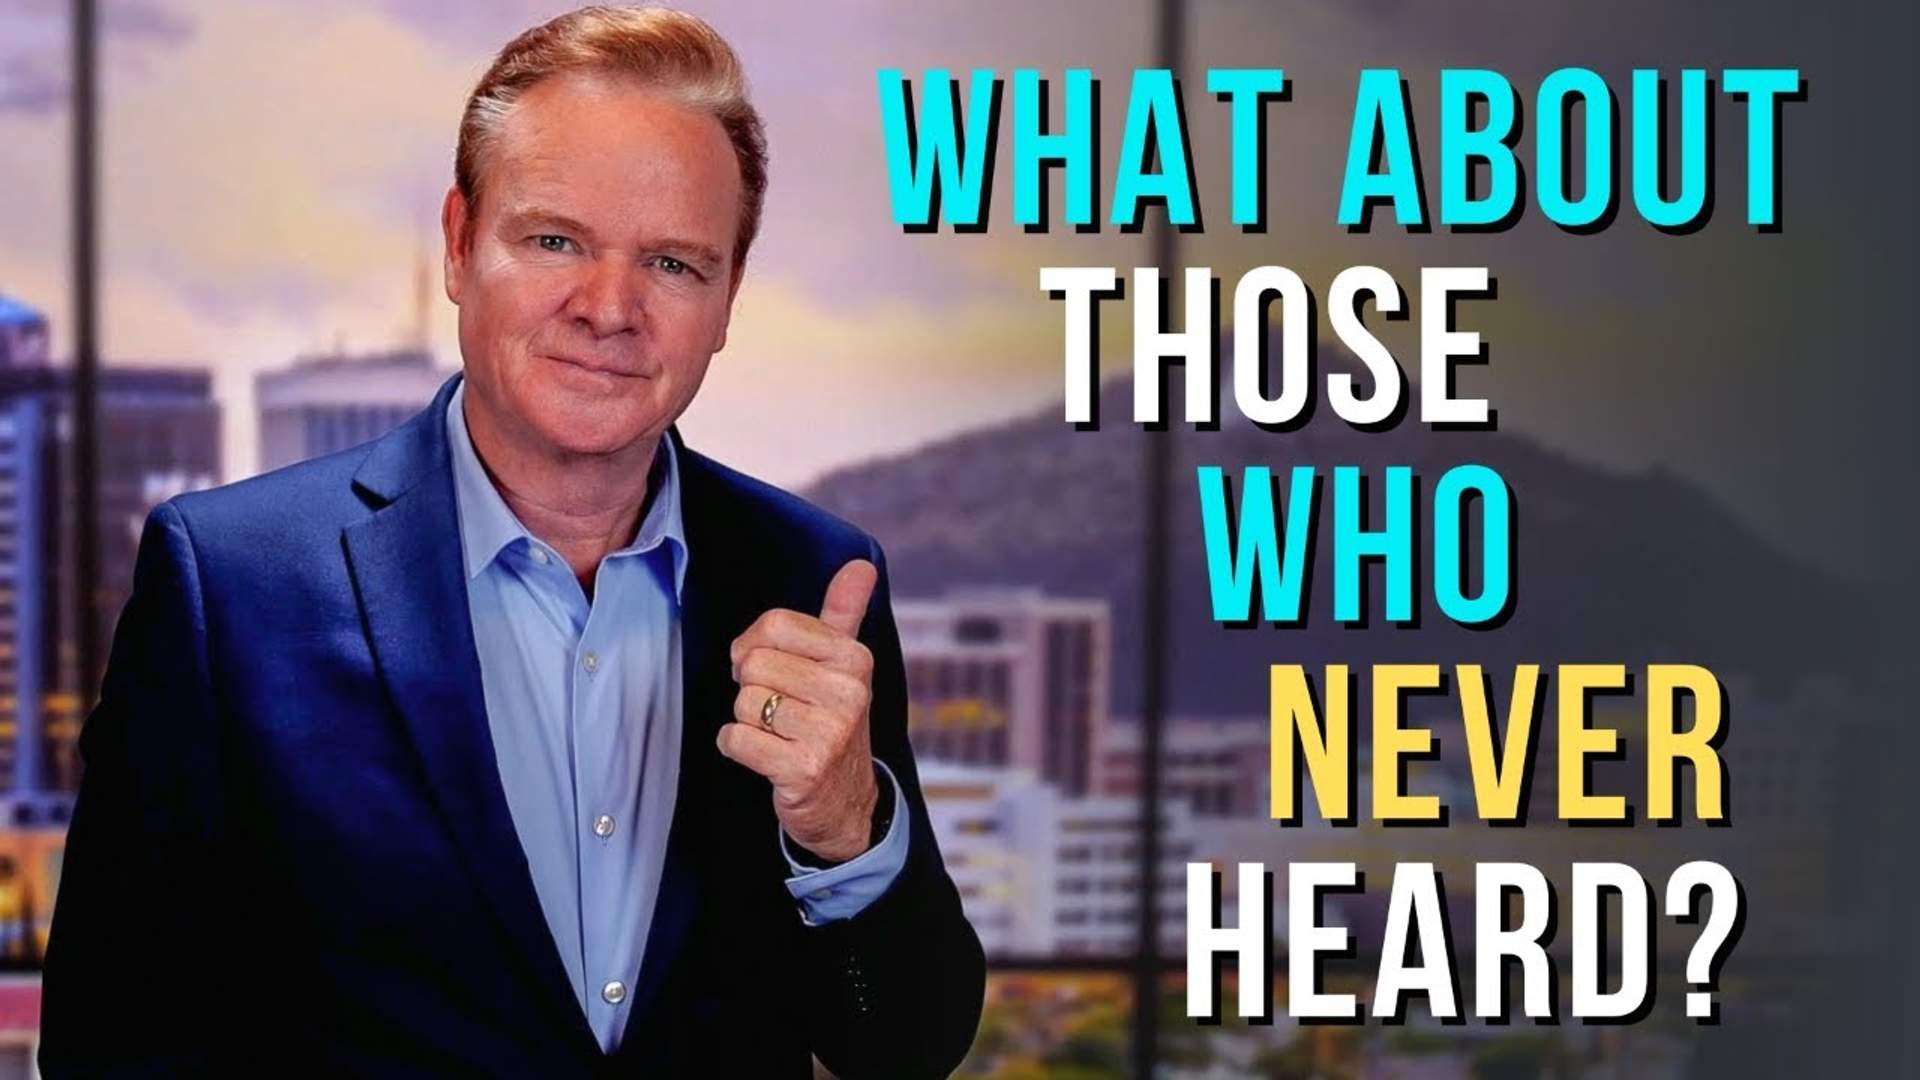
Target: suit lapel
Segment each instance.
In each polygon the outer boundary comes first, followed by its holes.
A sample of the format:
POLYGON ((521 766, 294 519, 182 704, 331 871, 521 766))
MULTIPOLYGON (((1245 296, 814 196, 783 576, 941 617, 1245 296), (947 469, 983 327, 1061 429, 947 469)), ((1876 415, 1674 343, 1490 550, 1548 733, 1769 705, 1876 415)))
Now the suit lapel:
POLYGON ((626 1061, 655 1056, 659 1048, 641 1046, 633 1035, 659 1005, 690 934, 707 876, 706 863, 713 851, 711 807, 706 804, 715 791, 714 770, 720 756, 714 744, 719 727, 731 718, 734 689, 728 652, 732 638, 744 629, 738 588, 727 588, 719 573, 731 564, 726 546, 730 538, 717 519, 714 486, 704 458, 685 449, 676 429, 669 430, 679 452, 683 527, 687 537, 688 559, 681 608, 683 702, 680 774, 659 895, 626 1028, 617 1055, 626 1061))
POLYGON ((598 1052, 598 1045, 578 1004, 546 922, 505 797, 486 714, 477 650, 472 633, 443 417, 457 376, 443 387, 430 407, 376 445, 354 482, 384 507, 344 531, 348 560, 379 672, 415 749, 444 822, 538 996, 550 1003, 571 1037, 598 1052))

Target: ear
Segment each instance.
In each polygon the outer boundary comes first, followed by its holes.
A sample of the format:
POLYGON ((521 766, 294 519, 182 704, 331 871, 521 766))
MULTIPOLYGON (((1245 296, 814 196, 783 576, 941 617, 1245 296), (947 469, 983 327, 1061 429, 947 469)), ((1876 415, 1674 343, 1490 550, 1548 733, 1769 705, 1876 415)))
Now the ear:
POLYGON ((744 263, 736 263, 730 274, 727 306, 718 329, 712 352, 717 353, 723 350, 726 344, 728 330, 736 298, 744 273, 744 263))
POLYGON ((441 218, 444 246, 443 264, 444 290, 449 300, 457 306, 460 302, 464 272, 471 239, 470 233, 474 223, 469 212, 470 208, 456 185, 449 187, 443 202, 441 218))

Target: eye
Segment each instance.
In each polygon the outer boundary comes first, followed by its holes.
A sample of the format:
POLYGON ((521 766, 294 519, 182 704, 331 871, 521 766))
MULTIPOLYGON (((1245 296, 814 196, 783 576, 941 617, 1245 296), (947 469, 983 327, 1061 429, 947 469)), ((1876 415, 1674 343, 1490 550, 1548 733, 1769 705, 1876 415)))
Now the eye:
POLYGON ((542 234, 533 237, 534 241, 542 250, 554 253, 564 253, 572 243, 571 239, 565 236, 557 234, 542 234))
POLYGON ((669 274, 677 276, 692 273, 692 268, 683 261, 670 256, 659 256, 656 261, 660 268, 669 274))

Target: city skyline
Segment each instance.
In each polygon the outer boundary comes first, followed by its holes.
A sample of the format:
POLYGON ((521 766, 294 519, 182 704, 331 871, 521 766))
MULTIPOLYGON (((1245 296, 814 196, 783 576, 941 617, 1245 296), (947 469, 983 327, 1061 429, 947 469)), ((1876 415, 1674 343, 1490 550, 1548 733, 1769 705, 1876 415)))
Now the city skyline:
MULTIPOLYGON (((1626 4, 1614 10, 1395 0, 1227 0, 782 4, 759 0, 689 0, 740 52, 772 149, 769 200, 724 349, 680 427, 690 446, 855 523, 882 546, 907 684, 907 732, 927 819, 991 963, 988 1013, 966 1076, 1123 1075, 1130 1033, 1167 1077, 1815 1073, 1893 1045, 1912 943, 1900 917, 1903 809, 1894 614, 1919 578, 1920 502, 1891 495, 1920 440, 1909 296, 1914 216, 1900 64, 1914 12, 1845 5, 1626 4), (1549 879, 1549 986, 1557 1002, 1571 992, 1575 865, 1618 862, 1653 884, 1699 859, 1737 874, 1740 920, 1704 987, 1725 1004, 1725 1027, 1697 1027, 1682 1011, 1696 931, 1655 914, 1656 1007, 1637 1028, 1439 1023, 1416 1005, 1407 1025, 1315 1026, 1181 1021, 1190 863, 1219 871, 1218 924, 1263 909, 1235 864, 1269 867, 1277 999, 1285 1002, 1290 911, 1353 934, 1328 983, 1370 996, 1400 867, 1432 867, 1460 974, 1489 927, 1471 915, 1481 865, 1523 862, 1549 879), (1328 618, 1339 563, 1329 502, 1306 502, 1305 619, 1234 626, 1217 617, 1193 477, 1216 464, 1249 492, 1250 468, 1413 472, 1412 545, 1361 565, 1362 619, 1328 618), (1405 229, 1384 211, 1356 230, 1336 222, 1363 69, 1400 78, 1429 218, 1448 179, 1441 72, 1490 72, 1515 89, 1519 217, 1489 230, 1405 229), (1641 155, 1630 75, 1651 68, 1664 80, 1663 186, 1674 187, 1681 69, 1708 78, 1707 219, 1691 230, 1659 231, 1625 206, 1598 229, 1559 229, 1542 217, 1543 80, 1570 67, 1596 73, 1614 94, 1614 191, 1641 155), (937 68, 961 81, 982 67, 1004 80, 984 231, 902 230, 893 217, 876 72, 903 71, 920 106, 937 68), (1221 425, 1173 424, 1154 447, 1173 487, 1150 484, 1149 436, 1131 418, 1136 268, 1165 252, 1165 275, 1206 267, 1220 287, 1221 425), (1468 460, 1511 480, 1515 603, 1485 630, 1453 623, 1424 599, 1440 565, 1432 480, 1468 460), (1261 430, 1233 406, 1234 283, 1253 266, 1286 266, 1311 290, 1310 422, 1261 430), (1354 807, 1401 786, 1450 810, 1445 829, 1272 815, 1288 731, 1271 689, 1280 667, 1320 680, 1319 715, 1347 731, 1354 807), (1718 675, 1724 817, 1655 828, 1648 672, 1641 662, 1698 664, 1718 675), (1107 224, 1134 78, 1179 55, 1176 92, 1204 230, 1130 232, 1107 224), (1040 173, 1051 229, 1015 223, 1016 70, 1053 83, 1042 124, 1061 135, 1064 72, 1093 73, 1095 230, 1060 222, 1068 169, 1040 173), (1332 331, 1331 282, 1348 267, 1377 267, 1405 288, 1401 319, 1363 312, 1408 377, 1409 415, 1377 431, 1334 416, 1325 379, 1352 360, 1332 331), (1451 312, 1489 351, 1457 364, 1452 392, 1491 403, 1496 431, 1434 430, 1419 415, 1424 269, 1484 266, 1499 288, 1451 312), (1113 267, 1127 294, 1099 308, 1101 431, 1076 430, 1061 414, 1065 306, 1040 287, 1041 267, 1113 267), (1511 829, 1482 818, 1462 693, 1483 677, 1503 733, 1518 731, 1520 666, 1538 663, 1549 681, 1518 759, 1502 755, 1532 813, 1511 829), (1806 89, 1777 110, 1782 229, 1748 226, 1750 106, 1723 89, 1729 68, 1792 66, 1806 89), (1232 222, 1230 110, 1206 76, 1232 68, 1284 69, 1288 92, 1263 108, 1262 228, 1232 222), (1359 890, 1297 904, 1288 869, 1314 862, 1357 866, 1359 890), (1555 811, 1585 784, 1628 806, 1629 828, 1575 828, 1555 811), (1557 662, 1622 666, 1627 690, 1570 701, 1557 662), (1385 664, 1434 666, 1440 691, 1380 705, 1385 664), (1379 587, 1411 562, 1416 609, 1405 623, 1385 616, 1379 587), (1571 715, 1621 748, 1567 769, 1571 715), (1390 724, 1432 735, 1431 751, 1379 767, 1390 724)), ((414 414, 461 364, 459 312, 443 293, 439 216, 465 94, 508 38, 576 4, 559 0, 98 0, 97 463, 83 492, 72 468, 73 205, 68 0, 18 0, 0 16, 0 598, 0 969, 0 1080, 25 1067, 38 1014, 37 965, 61 871, 90 684, 76 630, 97 625, 104 661, 148 508, 170 496, 366 442, 414 414), (96 580, 73 573, 78 496, 99 507, 96 580)), ((271 824, 248 797, 276 790, 234 770, 223 807, 271 824)), ((1707 790, 1697 765, 1674 780, 1683 807, 1707 790)), ((1593 131, 1592 101, 1560 115, 1560 129, 1593 131)), ((1619 925, 1598 938, 1618 973, 1619 925)), ((1581 176, 1591 141, 1553 175, 1581 176)), ((1264 309, 1276 333, 1298 299, 1264 309)), ((274 596, 256 614, 306 615, 274 596)))
MULTIPOLYGON (((1419 265, 1485 264, 1501 282, 1500 299, 1470 309, 1493 349, 1490 363, 1462 369, 1462 388, 1493 401, 1503 424, 1557 451, 1618 470, 1668 468, 1705 486, 1777 543, 1840 572, 1905 574, 1895 538, 1920 510, 1886 503, 1867 479, 1845 468, 1898 430, 1898 387, 1861 397, 1845 378, 1813 379, 1796 359, 1875 349, 1871 313, 1899 300, 1877 279, 1855 288, 1846 268, 1877 263, 1899 230, 1844 230, 1861 178, 1804 165, 1842 151, 1846 125, 1809 123, 1807 102, 1785 114, 1785 233, 1759 236, 1726 211, 1685 242, 1627 222, 1594 237, 1566 236, 1531 215, 1506 235, 1349 233, 1332 225, 1354 71, 1363 66, 1399 65, 1423 117, 1431 108, 1436 52, 1472 20, 1434 20, 1414 10, 1313 2, 1299 5, 1282 29, 1242 4, 1193 5, 1191 55, 1210 66, 1285 65, 1293 99, 1270 111, 1270 228, 1253 236, 1222 227, 1183 239, 1180 260, 1231 279, 1251 264, 1281 262, 1321 290, 1341 266, 1370 262, 1410 281, 1419 265), (1783 311, 1797 304, 1828 312, 1826 320, 1697 319, 1690 313, 1783 311), (1874 522, 1835 536, 1824 520, 1874 522), (1794 435, 1810 426, 1833 434, 1818 443, 1794 435)), ((372 351, 412 343, 416 259, 439 265, 438 205, 449 178, 452 135, 465 92, 499 42, 566 5, 531 1, 362 0, 318 9, 280 2, 121 0, 104 5, 102 355, 112 363, 205 362, 226 411, 227 476, 251 472, 251 379, 316 350, 372 351)), ((696 6, 740 48, 767 119, 774 164, 765 230, 743 287, 733 335, 684 425, 690 439, 724 460, 786 486, 1043 407, 1060 397, 1061 313, 1036 285, 1040 265, 1136 265, 1150 258, 1139 236, 1022 233, 999 218, 986 236, 905 235, 891 222, 873 79, 877 68, 1087 67, 1114 85, 1100 119, 1104 147, 1118 145, 1125 73, 1144 62, 1149 19, 1091 18, 1088 4, 1021 9, 1017 36, 959 3, 937 4, 904 21, 871 2, 848 5, 845 20, 732 0, 696 6), (768 439, 794 416, 805 418, 807 440, 768 439)), ((37 0, 0 15, 0 166, 13 183, 0 209, 0 287, 50 312, 57 358, 67 355, 65 7, 37 0)), ((1642 19, 1580 30, 1583 56, 1602 71, 1700 61, 1691 45, 1710 33, 1730 51, 1756 29, 1718 24, 1710 12, 1661 10, 1651 41, 1642 19)), ((1808 38, 1802 65, 1829 120, 1874 91, 1830 51, 1829 16, 1784 13, 1808 38)), ((1499 32, 1504 67, 1522 83, 1559 59, 1570 21, 1543 11, 1499 32)), ((1226 121, 1219 104, 1196 93, 1189 105, 1203 205, 1224 218, 1226 121)), ((433 273, 429 345, 441 365, 457 365, 455 316, 433 273)), ((1715 163, 1729 184, 1741 176, 1740 112, 1727 108, 1715 163)), ((1106 371, 1128 367, 1127 311, 1108 305, 1106 371)), ((1403 327, 1387 328, 1404 367, 1417 367, 1403 327)))

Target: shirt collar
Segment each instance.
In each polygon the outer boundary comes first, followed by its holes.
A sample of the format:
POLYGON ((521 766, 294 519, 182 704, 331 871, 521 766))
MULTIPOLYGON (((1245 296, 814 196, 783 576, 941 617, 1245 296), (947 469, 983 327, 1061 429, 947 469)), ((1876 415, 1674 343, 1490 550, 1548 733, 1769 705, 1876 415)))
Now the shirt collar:
MULTIPOLYGON (((541 545, 507 505, 486 472, 471 441, 463 410, 465 383, 463 378, 449 400, 446 416, 465 572, 469 581, 488 568, 502 551, 518 543, 531 547, 541 545)), ((666 542, 670 546, 676 601, 683 593, 687 551, 681 508, 677 453, 670 437, 660 436, 649 483, 652 496, 642 522, 632 542, 610 553, 608 557, 648 552, 666 542)))

